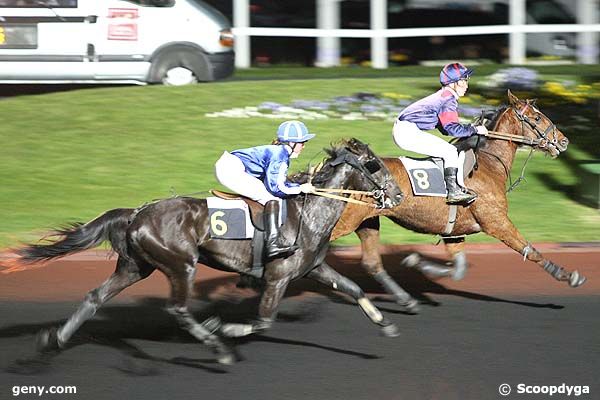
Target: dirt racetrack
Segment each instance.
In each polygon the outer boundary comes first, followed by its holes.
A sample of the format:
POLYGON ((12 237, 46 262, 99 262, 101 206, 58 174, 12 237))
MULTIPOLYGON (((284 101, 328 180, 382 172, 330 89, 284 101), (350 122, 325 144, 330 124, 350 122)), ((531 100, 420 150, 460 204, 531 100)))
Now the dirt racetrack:
MULTIPOLYGON (((45 395, 50 398, 213 399, 503 399, 497 388, 503 383, 511 384, 512 392, 507 398, 600 398, 598 375, 600 363, 600 244, 535 244, 545 256, 568 269, 577 269, 589 279, 582 287, 574 289, 553 280, 541 268, 501 245, 469 245, 466 252, 470 267, 465 280, 457 282, 447 279, 432 281, 416 271, 399 267, 401 258, 413 251, 442 262, 446 257, 441 246, 384 246, 384 263, 389 273, 423 304, 420 315, 405 315, 360 268, 358 248, 336 248, 327 259, 334 268, 357 282, 388 317, 399 325, 402 335, 398 338, 383 338, 348 298, 324 290, 312 282, 294 281, 285 297, 276 326, 266 334, 234 342, 242 361, 228 367, 214 363, 210 353, 177 327, 174 320, 162 310, 169 291, 165 278, 159 272, 123 292, 100 310, 95 318, 84 325, 64 352, 44 358, 36 357, 32 347, 37 330, 58 324, 71 314, 88 291, 107 278, 115 266, 104 251, 92 251, 69 257, 39 269, 0 275, 0 353, 0 398, 14 398, 13 388, 29 385, 76 385, 77 395, 45 395), (572 387, 572 394, 517 394, 520 386, 542 391, 543 386, 561 388, 572 387)), ((251 317, 256 308, 256 293, 235 288, 237 276, 199 266, 195 299, 191 307, 198 320, 216 314, 231 322, 251 317)), ((21 394, 25 399, 41 397, 21 394)))

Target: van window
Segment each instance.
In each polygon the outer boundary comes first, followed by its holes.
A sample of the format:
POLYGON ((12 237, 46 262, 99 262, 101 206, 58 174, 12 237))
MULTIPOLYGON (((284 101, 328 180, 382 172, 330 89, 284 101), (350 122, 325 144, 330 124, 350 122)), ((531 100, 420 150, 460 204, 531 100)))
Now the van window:
POLYGON ((124 1, 136 4, 141 6, 160 7, 171 7, 175 4, 175 0, 124 0, 124 1))
POLYGON ((77 8, 77 0, 48 0, 44 1, 38 0, 0 0, 0 8, 4 7, 5 8, 77 8))

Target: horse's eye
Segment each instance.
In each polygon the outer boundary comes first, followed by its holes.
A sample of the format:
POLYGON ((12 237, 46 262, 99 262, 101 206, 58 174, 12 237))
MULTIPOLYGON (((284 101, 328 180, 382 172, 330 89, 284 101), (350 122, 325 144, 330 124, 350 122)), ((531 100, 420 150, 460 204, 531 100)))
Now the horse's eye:
POLYGON ((369 172, 370 173, 374 173, 380 170, 381 168, 381 167, 378 162, 374 160, 370 160, 365 163, 364 166, 369 172))
POLYGON ((538 122, 540 122, 542 118, 538 113, 535 117, 535 121, 538 122))

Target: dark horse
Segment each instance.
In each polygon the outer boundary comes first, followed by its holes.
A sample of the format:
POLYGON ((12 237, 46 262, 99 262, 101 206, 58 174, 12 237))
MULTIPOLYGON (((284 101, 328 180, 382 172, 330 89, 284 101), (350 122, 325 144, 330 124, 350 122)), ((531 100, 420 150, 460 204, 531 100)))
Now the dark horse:
POLYGON ((482 232, 497 238, 529 260, 535 262, 558 281, 566 281, 573 288, 585 283, 585 278, 576 271, 570 272, 543 257, 521 234, 508 217, 508 203, 506 195, 506 185, 519 143, 529 145, 546 153, 554 158, 566 150, 569 142, 562 132, 539 110, 531 100, 521 100, 508 91, 509 105, 496 111, 487 127, 498 133, 496 137, 506 136, 502 139, 489 137, 483 146, 476 151, 478 169, 464 183, 478 194, 478 199, 468 207, 459 207, 455 224, 451 232, 445 232, 450 208, 441 197, 414 197, 406 170, 398 158, 385 158, 384 163, 392 173, 405 195, 403 202, 392 209, 376 210, 349 204, 337 224, 332 235, 333 240, 355 231, 362 242, 362 266, 402 305, 416 312, 417 302, 394 282, 383 268, 379 248, 379 216, 387 217, 397 224, 417 232, 453 236, 444 240, 447 250, 454 260, 454 267, 446 269, 432 265, 415 263, 417 267, 422 267, 423 273, 432 272, 438 276, 450 275, 455 279, 462 279, 466 270, 466 260, 463 250, 464 240, 461 236, 482 232))
MULTIPOLYGON (((105 302, 129 286, 147 277, 156 269, 165 274, 171 284, 171 295, 167 310, 175 316, 180 326, 215 352, 219 362, 228 363, 235 361, 234 352, 222 341, 222 336, 237 337, 266 330, 272 325, 280 302, 291 280, 307 277, 347 294, 354 298, 371 321, 381 327, 386 336, 397 336, 398 328, 386 319, 365 296, 357 284, 333 270, 324 261, 331 233, 345 206, 341 201, 315 196, 298 196, 288 201, 288 216, 281 233, 289 240, 295 239, 300 248, 288 258, 273 260, 267 263, 264 274, 265 286, 260 301, 258 318, 247 324, 221 324, 218 318, 210 318, 203 323, 197 322, 188 310, 188 300, 192 292, 196 269, 195 265, 199 262, 216 269, 244 274, 252 268, 252 250, 250 240, 227 240, 211 239, 209 232, 209 219, 206 199, 177 197, 161 200, 137 209, 113 209, 85 224, 75 224, 65 229, 56 230, 57 239, 51 243, 30 245, 17 249, 12 265, 16 267, 49 260, 94 247, 107 239, 118 256, 115 272, 97 288, 89 292, 77 311, 58 329, 45 330, 39 335, 38 346, 41 351, 57 350, 63 347, 80 326, 94 315, 105 302)), ((324 168, 316 174, 313 183, 318 187, 384 191, 381 206, 396 206, 401 198, 401 193, 384 164, 366 145, 352 138, 326 151, 330 157, 325 161, 324 168)))

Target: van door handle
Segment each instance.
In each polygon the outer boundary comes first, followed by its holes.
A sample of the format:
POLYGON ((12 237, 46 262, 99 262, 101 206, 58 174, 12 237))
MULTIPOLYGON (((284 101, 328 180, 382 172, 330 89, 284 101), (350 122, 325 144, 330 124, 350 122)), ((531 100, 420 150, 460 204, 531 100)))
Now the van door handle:
POLYGON ((89 23, 96 23, 97 21, 98 16, 96 15, 87 15, 89 16, 85 17, 85 21, 89 23))

